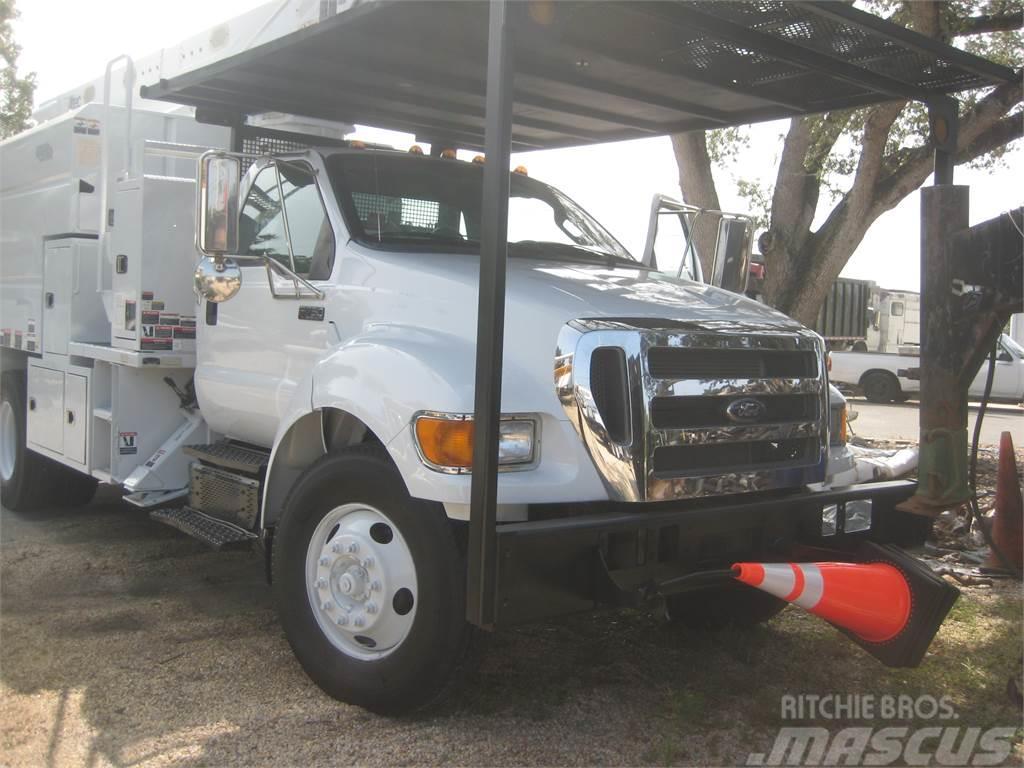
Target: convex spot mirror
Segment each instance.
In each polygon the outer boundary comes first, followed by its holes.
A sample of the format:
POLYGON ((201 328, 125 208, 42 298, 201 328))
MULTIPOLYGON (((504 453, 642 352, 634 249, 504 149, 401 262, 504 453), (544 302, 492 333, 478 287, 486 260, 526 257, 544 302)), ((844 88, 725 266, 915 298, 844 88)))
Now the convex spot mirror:
POLYGON ((194 289, 198 297, 210 302, 217 303, 225 301, 233 297, 241 287, 242 278, 240 266, 231 259, 220 256, 202 259, 194 272, 194 289))
POLYGON ((719 221, 711 283, 716 286, 732 292, 742 294, 746 291, 749 275, 749 266, 752 249, 752 224, 750 219, 723 214, 719 221))
POLYGON ((238 158, 215 152, 209 152, 200 157, 198 186, 197 247, 203 253, 210 256, 236 253, 238 246, 239 216, 239 193, 241 166, 238 158))

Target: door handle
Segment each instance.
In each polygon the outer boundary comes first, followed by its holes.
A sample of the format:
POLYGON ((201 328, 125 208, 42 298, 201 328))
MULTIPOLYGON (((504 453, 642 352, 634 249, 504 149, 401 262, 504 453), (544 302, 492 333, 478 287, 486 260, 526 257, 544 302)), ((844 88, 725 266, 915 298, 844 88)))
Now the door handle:
POLYGON ((55 300, 55 296, 53 292, 46 292, 45 297, 45 303, 47 308, 51 310, 54 306, 55 300))
POLYGON ((30 411, 32 411, 36 410, 36 400, 34 397, 30 397, 28 403, 28 407, 30 411))
POLYGON ((70 425, 74 424, 75 420, 75 413, 71 410, 67 410, 66 414, 67 418, 67 423, 70 425))

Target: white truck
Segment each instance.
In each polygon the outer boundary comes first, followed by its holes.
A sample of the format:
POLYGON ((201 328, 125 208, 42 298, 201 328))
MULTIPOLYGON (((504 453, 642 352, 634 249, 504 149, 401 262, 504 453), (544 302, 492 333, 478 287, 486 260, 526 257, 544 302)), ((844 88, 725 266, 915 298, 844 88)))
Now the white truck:
MULTIPOLYGON (((871 402, 883 403, 903 400, 919 392, 920 381, 907 375, 919 365, 918 348, 904 348, 898 353, 870 352, 831 352, 831 382, 850 391, 860 391, 871 402)), ((1019 403, 1024 399, 1024 349, 1007 334, 1002 334, 999 339, 994 369, 991 396, 992 400, 1019 403)), ((968 389, 969 397, 981 398, 985 391, 989 366, 986 360, 968 389)))
MULTIPOLYGON (((3 505, 19 512, 48 503, 86 503, 99 481, 121 486, 128 502, 216 548, 256 546, 264 552, 285 633, 305 671, 330 695, 385 713, 405 711, 432 699, 457 669, 474 629, 466 620, 466 558, 472 460, 478 264, 483 163, 244 126, 228 129, 152 103, 112 98, 109 70, 101 107, 89 87, 48 110, 42 124, 0 145, 2 383, 0 461, 3 505)), ((893 509, 914 491, 910 482, 836 488, 824 484, 830 450, 842 452, 842 399, 830 399, 824 344, 819 336, 766 306, 702 282, 691 253, 691 269, 660 272, 652 253, 638 261, 581 207, 550 185, 512 173, 497 515, 502 545, 496 593, 499 626, 612 604, 663 597, 670 619, 697 626, 758 622, 780 611, 784 601, 734 583, 728 566, 740 560, 790 559, 802 547, 852 548, 863 542, 921 544, 931 521, 893 509), (864 526, 843 528, 848 509, 864 526)), ((720 262, 746 274, 750 227, 738 217, 723 217, 720 262)), ((138 67, 152 81, 210 51, 190 42, 138 67)), ((203 40, 244 40, 246 36, 215 31, 203 40)))

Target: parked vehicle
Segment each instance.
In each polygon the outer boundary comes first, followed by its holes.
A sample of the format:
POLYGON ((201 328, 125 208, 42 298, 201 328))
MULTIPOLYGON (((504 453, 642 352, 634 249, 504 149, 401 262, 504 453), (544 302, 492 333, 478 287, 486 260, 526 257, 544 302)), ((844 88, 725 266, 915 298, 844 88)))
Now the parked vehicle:
MULTIPOLYGON (((920 382, 907 375, 910 370, 918 367, 918 355, 865 352, 835 352, 831 352, 831 380, 840 386, 863 393, 869 401, 882 403, 902 400, 920 390, 920 382)), ((991 399, 1019 403, 1024 397, 1024 348, 1004 333, 1000 338, 991 393, 991 399)), ((984 394, 988 370, 987 361, 982 366, 969 387, 968 395, 977 398, 984 394)))
MULTIPOLYGON (((217 549, 259 546, 265 554, 285 634, 305 670, 328 694, 382 712, 401 712, 436 697, 458 668, 475 629, 466 622, 466 556, 472 463, 474 372, 482 164, 237 125, 243 151, 229 151, 229 130, 128 99, 123 108, 84 103, 0 144, 3 246, 0 475, 4 506, 21 512, 46 503, 86 503, 99 480, 123 487, 127 501, 217 549)), ((498 626, 660 596, 672 620, 705 627, 756 623, 778 613, 784 601, 734 583, 729 566, 740 560, 776 560, 803 545, 852 548, 862 541, 907 545, 922 542, 930 521, 894 510, 914 489, 909 483, 823 488, 830 451, 843 449, 842 398, 830 398, 824 343, 813 331, 741 294, 750 251, 750 219, 716 212, 716 262, 711 281, 739 292, 704 283, 694 253, 682 257, 691 269, 661 271, 651 254, 638 261, 582 208, 555 188, 522 174, 512 174, 498 502, 498 526, 517 551, 502 560, 498 626), (857 509, 858 531, 843 528, 846 504, 857 509)))

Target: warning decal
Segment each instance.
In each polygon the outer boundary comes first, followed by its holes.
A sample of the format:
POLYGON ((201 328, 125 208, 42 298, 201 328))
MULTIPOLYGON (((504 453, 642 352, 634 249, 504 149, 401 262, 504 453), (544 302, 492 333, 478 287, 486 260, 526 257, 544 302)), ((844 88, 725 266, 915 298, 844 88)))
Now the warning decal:
POLYGON ((137 432, 118 432, 118 445, 120 455, 130 455, 138 453, 137 432))

